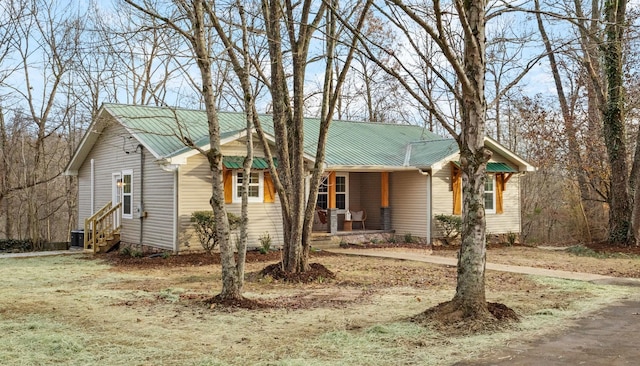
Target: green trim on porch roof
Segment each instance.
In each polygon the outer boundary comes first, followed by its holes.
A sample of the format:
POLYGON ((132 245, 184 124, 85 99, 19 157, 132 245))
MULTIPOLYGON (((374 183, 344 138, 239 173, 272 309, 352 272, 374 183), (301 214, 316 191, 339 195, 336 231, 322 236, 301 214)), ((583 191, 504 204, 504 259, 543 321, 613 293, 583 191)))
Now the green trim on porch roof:
POLYGON ((513 168, 507 164, 499 162, 488 162, 487 165, 487 172, 492 173, 517 173, 518 171, 517 169, 513 168))
MULTIPOLYGON (((486 172, 489 173, 516 173, 519 171, 505 163, 499 162, 488 162, 487 165, 486 172)), ((452 162, 457 166, 460 167, 460 162, 458 161, 454 161, 456 162, 452 162)))
MULTIPOLYGON (((225 168, 230 169, 243 169, 243 163, 245 157, 239 156, 223 156, 223 164, 225 168)), ((251 169, 269 169, 268 160, 264 158, 260 157, 255 157, 254 156, 251 169)), ((277 159, 273 159, 276 166, 277 166, 277 159)))

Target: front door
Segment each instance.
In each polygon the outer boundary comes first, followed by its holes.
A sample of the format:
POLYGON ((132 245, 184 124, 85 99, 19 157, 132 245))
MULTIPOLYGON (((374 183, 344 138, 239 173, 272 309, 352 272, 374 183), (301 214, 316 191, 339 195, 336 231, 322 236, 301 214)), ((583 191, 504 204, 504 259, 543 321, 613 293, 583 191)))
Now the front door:
MULTIPOLYGON (((122 178, 121 173, 112 173, 112 205, 114 206, 121 202, 122 192, 122 178)), ((115 229, 120 226, 121 215, 119 214, 120 210, 118 212, 115 216, 113 224, 115 229)))

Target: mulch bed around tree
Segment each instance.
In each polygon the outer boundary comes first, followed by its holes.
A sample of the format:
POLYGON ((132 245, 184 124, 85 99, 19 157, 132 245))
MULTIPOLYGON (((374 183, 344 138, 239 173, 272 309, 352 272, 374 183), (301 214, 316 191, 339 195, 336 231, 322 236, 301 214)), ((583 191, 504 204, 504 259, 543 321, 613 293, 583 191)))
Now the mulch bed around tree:
POLYGON ((432 327, 445 334, 454 335, 466 335, 486 331, 492 332, 509 325, 515 322, 519 322, 519 318, 514 310, 503 304, 497 303, 487 302, 487 308, 490 314, 488 318, 465 318, 462 312, 455 304, 453 300, 438 304, 410 319, 414 322, 432 327))
POLYGON ((335 279, 335 274, 323 265, 318 263, 310 263, 310 269, 304 272, 296 273, 291 273, 285 272, 282 268, 282 263, 279 262, 268 266, 261 271, 260 275, 264 277, 269 276, 276 280, 280 280, 292 283, 306 283, 313 282, 320 279, 335 279))

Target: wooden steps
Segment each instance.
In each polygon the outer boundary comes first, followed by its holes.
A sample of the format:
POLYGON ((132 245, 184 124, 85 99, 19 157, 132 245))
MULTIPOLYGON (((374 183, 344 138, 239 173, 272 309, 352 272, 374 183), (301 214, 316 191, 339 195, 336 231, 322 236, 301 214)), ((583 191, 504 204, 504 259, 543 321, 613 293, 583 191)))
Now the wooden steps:
POLYGON ((98 242, 98 244, 96 248, 96 253, 106 253, 110 251, 110 250, 120 243, 120 234, 118 233, 113 233, 108 237, 104 238, 98 242))
POLYGON ((85 252, 100 253, 106 253, 120 243, 121 215, 120 209, 122 204, 118 203, 115 205, 109 202, 89 218, 85 219, 84 244, 85 252))

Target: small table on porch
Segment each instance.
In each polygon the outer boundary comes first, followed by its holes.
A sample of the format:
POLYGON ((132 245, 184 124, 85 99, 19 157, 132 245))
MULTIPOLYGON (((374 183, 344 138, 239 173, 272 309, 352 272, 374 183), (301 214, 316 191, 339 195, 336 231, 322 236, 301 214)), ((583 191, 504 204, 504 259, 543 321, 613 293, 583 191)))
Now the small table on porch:
POLYGON ((343 231, 352 231, 352 221, 350 220, 344 220, 343 225, 343 231))

